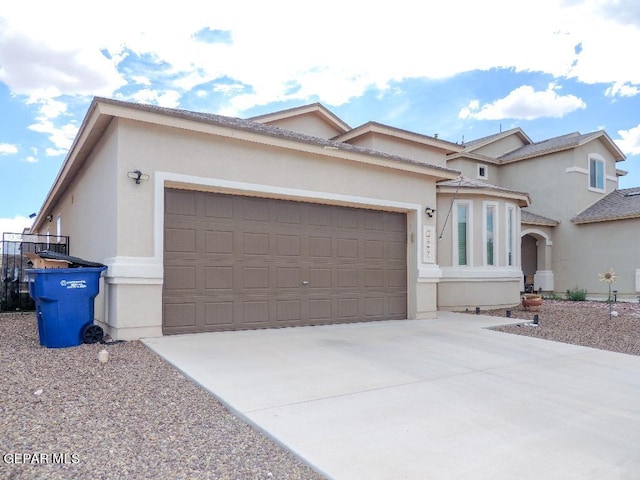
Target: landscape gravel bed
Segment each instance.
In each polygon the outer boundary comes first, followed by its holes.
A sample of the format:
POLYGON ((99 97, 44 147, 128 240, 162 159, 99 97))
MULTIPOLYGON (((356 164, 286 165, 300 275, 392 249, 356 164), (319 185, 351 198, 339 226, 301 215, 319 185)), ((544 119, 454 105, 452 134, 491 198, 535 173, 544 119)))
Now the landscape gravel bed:
MULTIPOLYGON (((617 302, 611 305, 612 314, 610 317, 610 305, 606 302, 549 300, 545 299, 540 307, 525 310, 521 305, 510 309, 515 324, 491 328, 498 331, 535 337, 634 355, 640 355, 640 303, 617 302), (531 326, 536 314, 538 315, 538 327, 531 326)), ((481 314, 505 317, 507 308, 498 310, 481 310, 481 314)))
POLYGON ((58 349, 43 348, 39 344, 34 314, 2 313, 0 317, 0 471, 1 479, 212 479, 320 479, 324 478, 291 453, 234 415, 212 396, 196 385, 138 341, 107 345, 96 344, 58 349), (98 353, 103 349, 109 350, 110 360, 104 364, 98 362, 98 353))

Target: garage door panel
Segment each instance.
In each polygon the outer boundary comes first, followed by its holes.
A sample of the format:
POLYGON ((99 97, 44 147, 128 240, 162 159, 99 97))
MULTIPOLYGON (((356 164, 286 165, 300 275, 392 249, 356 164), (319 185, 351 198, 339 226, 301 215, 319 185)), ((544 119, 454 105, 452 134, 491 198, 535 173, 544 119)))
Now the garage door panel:
POLYGON ((208 266, 204 267, 205 275, 205 288, 208 290, 231 290, 234 286, 234 274, 232 266, 208 266))
POLYGON ((332 239, 329 237, 317 237, 313 236, 309 238, 309 257, 323 257, 327 258, 332 256, 332 239))
POLYGON ((406 317, 406 215, 395 213, 261 198, 188 191, 183 196, 168 188, 166 193, 163 306, 163 333, 178 333, 321 324, 406 317))
POLYGON ((168 290, 195 290, 197 283, 197 268, 194 266, 167 266, 165 269, 165 288, 168 290))
POLYGON ((243 323, 252 324, 263 323, 265 325, 269 323, 270 316, 270 302, 267 300, 251 300, 242 302, 242 319, 243 323))
POLYGON ((163 321, 167 327, 195 327, 197 323, 196 320, 196 305, 193 301, 188 303, 170 304, 164 304, 163 321))
POLYGON ((232 326, 234 322, 234 306, 232 301, 227 301, 225 302, 208 302, 204 303, 204 324, 207 326, 232 326))
POLYGON ((220 231, 207 230, 205 233, 205 240, 204 251, 205 253, 224 254, 233 254, 234 244, 234 232, 222 230, 220 231))
POLYGON ((193 229, 177 229, 173 228, 171 229, 167 229, 165 235, 165 250, 169 252, 183 252, 196 253, 196 242, 197 232, 193 229))

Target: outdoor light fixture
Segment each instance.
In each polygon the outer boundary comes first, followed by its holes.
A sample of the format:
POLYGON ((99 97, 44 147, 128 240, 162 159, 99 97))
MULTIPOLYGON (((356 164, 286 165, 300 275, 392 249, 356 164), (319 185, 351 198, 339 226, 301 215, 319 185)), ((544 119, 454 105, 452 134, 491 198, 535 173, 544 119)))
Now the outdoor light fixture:
POLYGON ((436 210, 431 208, 432 207, 426 207, 425 211, 426 215, 430 218, 432 218, 434 213, 436 212, 436 210))
POLYGON ((52 222, 53 218, 53 215, 49 214, 51 215, 48 215, 45 217, 48 222, 52 222))
POLYGON ((127 173, 128 178, 130 178, 134 180, 136 184, 140 184, 141 180, 145 181, 149 179, 149 175, 143 173, 139 170, 135 170, 127 173))

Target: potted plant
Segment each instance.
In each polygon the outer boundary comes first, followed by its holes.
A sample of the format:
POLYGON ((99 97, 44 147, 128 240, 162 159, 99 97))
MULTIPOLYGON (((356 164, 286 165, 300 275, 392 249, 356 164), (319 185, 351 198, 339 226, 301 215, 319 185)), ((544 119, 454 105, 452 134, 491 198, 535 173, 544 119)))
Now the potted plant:
POLYGON ((539 308, 542 304, 543 299, 541 294, 536 294, 524 293, 521 299, 523 308, 526 310, 530 308, 539 308))

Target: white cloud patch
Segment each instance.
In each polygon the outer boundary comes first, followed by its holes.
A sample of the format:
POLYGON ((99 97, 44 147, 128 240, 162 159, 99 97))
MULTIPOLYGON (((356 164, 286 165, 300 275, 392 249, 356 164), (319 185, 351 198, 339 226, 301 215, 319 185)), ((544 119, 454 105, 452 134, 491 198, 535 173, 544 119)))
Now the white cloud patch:
POLYGON ((621 82, 616 82, 605 90, 605 95, 611 97, 632 97, 638 95, 640 92, 640 88, 637 86, 628 84, 621 82))
POLYGON ((225 78, 247 88, 229 93, 229 109, 235 111, 279 100, 306 99, 311 96, 330 105, 339 105, 372 89, 386 90, 393 81, 409 78, 444 79, 466 71, 500 68, 547 73, 555 77, 572 76, 581 81, 640 85, 640 71, 634 62, 622 62, 615 53, 622 45, 640 45, 640 32, 634 21, 621 23, 621 19, 637 18, 637 8, 632 0, 586 0, 578 2, 538 1, 523 23, 521 14, 508 0, 451 0, 430 5, 429 16, 406 14, 416 10, 414 1, 396 0, 393 9, 362 9, 360 4, 327 0, 321 9, 313 9, 313 20, 292 0, 228 2, 223 7, 194 0, 182 0, 180 10, 159 3, 150 17, 143 4, 113 0, 96 23, 94 11, 86 3, 71 1, 74 15, 61 15, 59 3, 42 0, 31 2, 6 2, 0 14, 0 78, 14 93, 40 98, 55 98, 60 95, 113 95, 126 81, 143 89, 132 99, 176 105, 182 93, 199 85, 225 78), (199 42, 197 32, 224 32, 224 41, 199 42), (166 84, 164 90, 148 93, 154 74, 162 76, 166 84), (469 41, 442 41, 461 31, 469 41), (131 66, 140 58, 144 58, 140 69, 131 66))
POLYGON ((558 93, 559 88, 555 84, 550 84, 546 91, 537 91, 529 85, 521 86, 509 93, 506 97, 481 106, 478 100, 473 100, 459 112, 458 117, 462 119, 470 118, 480 120, 490 120, 511 119, 532 120, 540 118, 559 118, 576 110, 586 108, 585 101, 573 95, 562 95, 558 93))
POLYGON ((0 143, 0 155, 10 155, 17 154, 18 152, 18 146, 13 144, 4 143, 0 143))
POLYGON ((627 130, 620 130, 617 132, 621 139, 616 139, 615 142, 626 155, 640 155, 640 125, 631 128, 627 130))
POLYGON ((16 216, 12 218, 0 218, 0 239, 3 233, 22 233, 24 228, 29 228, 33 224, 32 220, 26 217, 20 216, 16 216))

